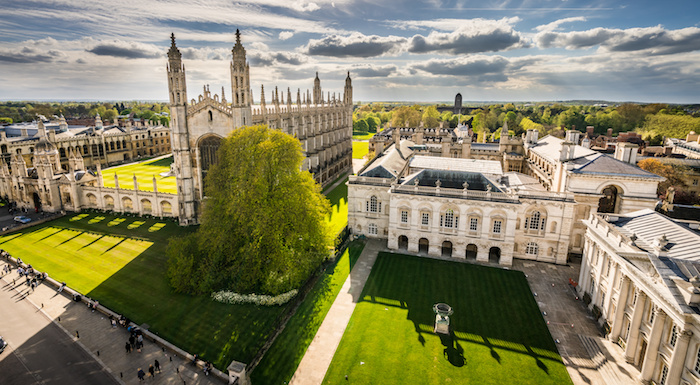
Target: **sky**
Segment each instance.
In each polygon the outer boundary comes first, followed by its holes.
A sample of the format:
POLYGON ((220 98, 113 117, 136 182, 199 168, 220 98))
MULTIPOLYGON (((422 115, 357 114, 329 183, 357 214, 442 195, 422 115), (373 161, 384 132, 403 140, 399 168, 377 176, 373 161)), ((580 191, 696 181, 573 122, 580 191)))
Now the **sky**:
POLYGON ((404 101, 427 102, 452 101, 459 91, 465 101, 518 101, 595 100, 682 103, 700 103, 700 0, 498 0, 463 1, 267 0, 0 0, 0 100, 167 100, 166 55, 173 32, 187 71, 188 98, 197 98, 205 84, 216 94, 224 87, 230 96, 229 64, 236 29, 240 29, 250 68, 254 101, 260 101, 260 89, 264 84, 268 99, 275 86, 282 92, 311 89, 317 71, 324 92, 342 93, 346 72, 351 72, 355 101, 404 101))

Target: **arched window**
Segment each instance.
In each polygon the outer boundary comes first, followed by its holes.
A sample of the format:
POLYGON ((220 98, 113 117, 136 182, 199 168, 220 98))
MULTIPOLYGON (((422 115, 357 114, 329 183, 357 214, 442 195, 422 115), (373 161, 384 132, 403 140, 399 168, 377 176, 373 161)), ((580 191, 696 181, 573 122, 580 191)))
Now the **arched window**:
POLYGON ((533 211, 527 219, 526 217, 525 228, 527 230, 539 231, 545 229, 545 225, 546 219, 539 211, 533 211))
POLYGON ((366 211, 376 213, 381 212, 381 202, 378 201, 377 197, 373 195, 374 196, 371 196, 369 201, 366 202, 366 211))
POLYGON ((377 235, 378 233, 378 229, 376 224, 372 223, 368 225, 368 233, 372 235, 377 235))
POLYGON ((213 115, 212 111, 208 111, 208 116, 209 122, 212 122, 213 120, 213 115))
POLYGON ((537 244, 533 242, 529 242, 527 245, 526 250, 526 254, 529 255, 535 256, 538 254, 538 250, 539 248, 537 244))
POLYGON ((458 224, 458 216, 455 216, 454 212, 452 209, 448 209, 443 215, 442 213, 440 219, 441 223, 441 227, 450 228, 457 228, 458 224))

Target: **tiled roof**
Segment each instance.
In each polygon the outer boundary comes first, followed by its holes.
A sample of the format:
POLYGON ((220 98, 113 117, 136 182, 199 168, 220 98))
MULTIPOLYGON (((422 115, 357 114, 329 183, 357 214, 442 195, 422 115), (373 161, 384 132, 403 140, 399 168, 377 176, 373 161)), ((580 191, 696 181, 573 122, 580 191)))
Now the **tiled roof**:
POLYGON ((641 177, 657 179, 663 182, 664 178, 655 174, 646 171, 629 163, 618 160, 608 155, 602 154, 597 154, 571 161, 581 166, 576 167, 572 172, 579 174, 595 174, 641 177))

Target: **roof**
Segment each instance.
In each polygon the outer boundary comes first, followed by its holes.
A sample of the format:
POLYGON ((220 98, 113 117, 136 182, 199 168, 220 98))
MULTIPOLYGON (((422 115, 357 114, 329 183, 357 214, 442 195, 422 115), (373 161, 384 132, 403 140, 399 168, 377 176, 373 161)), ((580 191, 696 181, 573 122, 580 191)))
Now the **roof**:
POLYGON ((407 160, 413 153, 411 148, 415 143, 408 141, 400 141, 398 148, 394 143, 382 154, 378 157, 369 165, 365 169, 360 176, 382 178, 395 178, 403 169, 407 160))
POLYGON ((626 214, 618 218, 618 220, 610 223, 618 228, 624 233, 630 237, 633 233, 637 238, 635 244, 639 247, 648 251, 652 250, 657 239, 665 235, 668 241, 666 255, 671 258, 691 261, 700 262, 700 231, 691 229, 689 224, 684 222, 674 220, 664 215, 649 209, 645 209, 626 214))
POLYGON ((481 173, 458 171, 452 171, 427 169, 411 175, 404 180, 403 185, 414 186, 418 181, 418 186, 436 187, 439 181, 439 187, 451 189, 465 189, 465 181, 468 190, 477 191, 488 191, 488 186, 492 187, 490 191, 499 192, 503 192, 500 188, 481 173))
POLYGON ((666 178, 649 172, 629 163, 618 160, 608 155, 596 153, 595 155, 588 156, 570 161, 575 166, 572 172, 578 174, 588 174, 611 175, 622 176, 641 177, 655 179, 662 181, 666 178))
POLYGON ((520 190, 527 190, 532 191, 547 192, 547 190, 536 178, 517 172, 510 172, 503 174, 504 178, 501 179, 502 183, 509 187, 513 188, 517 188, 520 190))
POLYGON ((432 156, 416 155, 410 160, 409 167, 416 169, 428 169, 450 171, 457 171, 477 173, 481 173, 499 175, 503 174, 502 168, 500 162, 496 161, 471 159, 451 158, 436 157, 432 156))
MULTIPOLYGON (((529 150, 539 155, 552 163, 554 163, 558 161, 560 157, 561 145, 565 140, 548 135, 538 140, 537 143, 529 147, 529 150)), ((573 154, 570 158, 573 159, 597 154, 597 152, 586 148, 575 144, 573 154)))
POLYGON ((499 151, 499 144, 497 143, 472 143, 470 147, 474 150, 493 151, 499 151))

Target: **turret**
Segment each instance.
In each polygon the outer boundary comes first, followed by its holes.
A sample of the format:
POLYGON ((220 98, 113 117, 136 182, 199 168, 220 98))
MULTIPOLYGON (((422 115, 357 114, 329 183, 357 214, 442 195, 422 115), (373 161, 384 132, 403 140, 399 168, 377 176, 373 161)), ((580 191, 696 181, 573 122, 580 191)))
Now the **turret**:
POLYGON ((170 97, 170 105, 180 105, 178 106, 186 105, 187 101, 185 68, 181 58, 181 54, 178 48, 176 47, 174 34, 171 34, 171 46, 168 52, 168 63, 166 67, 168 76, 168 82, 170 97))
POLYGON ((322 102, 322 93, 320 84, 320 80, 318 76, 318 72, 316 72, 316 76, 314 80, 313 97, 313 104, 321 104, 322 102))
POLYGON ((345 105, 351 105, 353 104, 352 83, 352 82, 349 71, 348 70, 347 76, 345 80, 344 95, 344 99, 343 101, 345 105))
POLYGON ((230 66, 231 76, 232 98, 231 103, 234 114, 234 126, 237 127, 251 124, 252 120, 250 79, 249 70, 249 65, 246 59, 246 52, 241 42, 240 30, 236 29, 236 41, 232 49, 232 60, 230 66))

